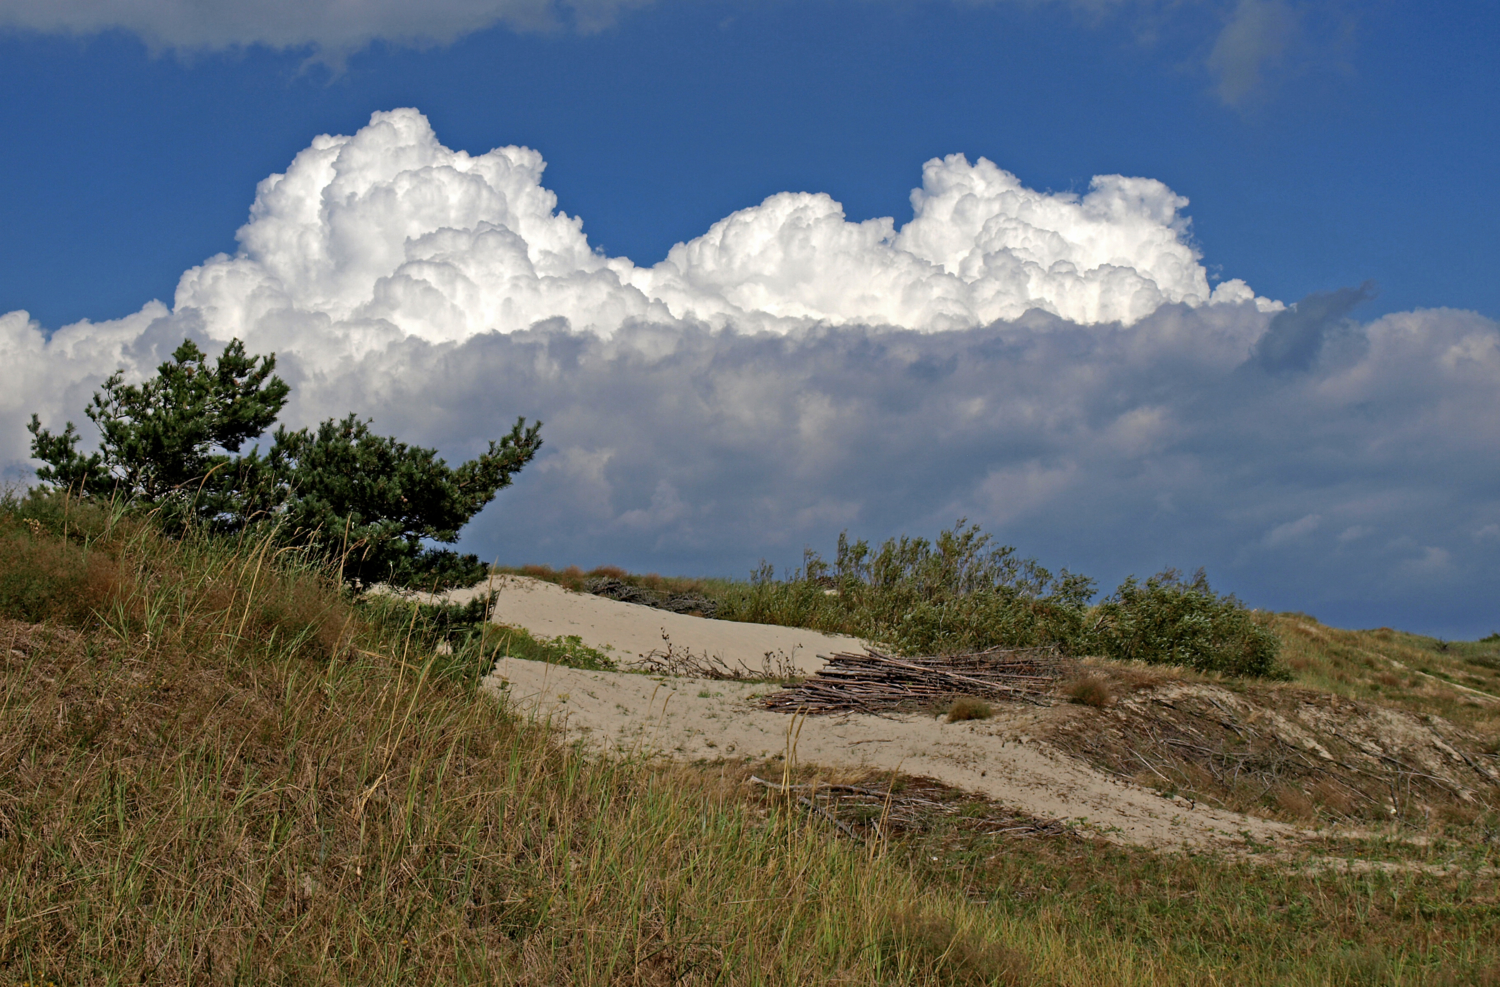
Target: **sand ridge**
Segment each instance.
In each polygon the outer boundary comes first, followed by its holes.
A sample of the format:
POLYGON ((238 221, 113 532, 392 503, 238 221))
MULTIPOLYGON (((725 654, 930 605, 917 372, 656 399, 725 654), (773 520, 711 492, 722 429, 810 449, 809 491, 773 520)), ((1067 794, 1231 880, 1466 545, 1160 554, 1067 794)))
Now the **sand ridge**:
MULTIPOLYGON (((1032 816, 1065 820, 1113 841, 1165 849, 1274 843, 1302 835, 1295 827, 1169 797, 1105 774, 1035 738, 1052 712, 1048 706, 998 703, 993 719, 950 724, 928 715, 845 715, 800 718, 764 709, 755 701, 776 685, 616 672, 587 671, 503 657, 481 685, 523 715, 549 720, 575 739, 602 751, 661 755, 690 760, 751 760, 790 755, 801 763, 853 771, 890 771, 926 777, 979 794, 1032 816)), ((757 667, 766 651, 795 652, 799 669, 807 673, 818 667, 817 654, 859 648, 863 642, 790 628, 702 619, 576 593, 536 580, 510 576, 493 581, 499 595, 495 619, 545 637, 575 634, 593 648, 609 646, 625 666, 661 647, 664 632, 677 647, 757 667)))
POLYGON ((732 667, 760 668, 768 655, 774 660, 784 657, 794 664, 800 674, 809 674, 824 663, 818 656, 843 651, 860 651, 865 643, 857 638, 796 628, 702 618, 575 592, 546 581, 514 575, 498 575, 476 587, 447 594, 449 600, 462 604, 487 591, 498 593, 491 618, 498 623, 521 627, 538 637, 578 636, 586 646, 605 651, 627 667, 649 654, 665 652, 669 644, 675 652, 689 651, 695 656, 717 658, 732 667))

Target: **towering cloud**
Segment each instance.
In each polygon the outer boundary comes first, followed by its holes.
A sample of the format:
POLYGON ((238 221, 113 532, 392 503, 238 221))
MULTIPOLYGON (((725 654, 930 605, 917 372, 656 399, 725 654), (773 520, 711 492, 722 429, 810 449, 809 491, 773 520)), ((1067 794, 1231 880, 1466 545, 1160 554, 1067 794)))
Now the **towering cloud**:
POLYGON ((106 372, 147 373, 187 334, 213 346, 239 336, 255 351, 275 350, 295 393, 286 417, 296 425, 355 409, 386 430, 463 456, 519 413, 546 420, 544 455, 475 527, 471 547, 507 557, 736 571, 764 554, 785 561, 847 526, 871 535, 932 530, 964 513, 1046 558, 1109 578, 1166 564, 1206 564, 1258 603, 1334 607, 1323 615, 1365 620, 1357 604, 1402 609, 1389 618, 1447 628, 1473 618, 1480 589, 1497 575, 1500 332, 1490 319, 1448 310, 1395 314, 1361 327, 1344 317, 1364 289, 1315 296, 1289 309, 1232 280, 1212 289, 1187 234, 1183 199, 1153 179, 1100 176, 1085 196, 1037 194, 988 161, 949 157, 926 164, 910 221, 849 222, 828 196, 784 193, 729 216, 649 268, 591 250, 580 219, 558 213, 537 152, 509 146, 476 157, 444 148, 418 112, 381 113, 353 137, 322 137, 260 185, 236 255, 214 257, 183 275, 171 308, 154 301, 127 319, 44 331, 21 312, 0 316, 0 455, 15 473, 25 456, 24 416, 36 409, 50 426, 77 414, 106 372))
POLYGON ((679 321, 784 332, 817 323, 893 325, 926 331, 967 327, 1015 317, 1034 307, 1082 323, 1135 322, 1166 303, 1242 302, 1253 297, 1243 282, 1228 282, 1211 291, 1178 211, 1188 203, 1156 180, 1099 176, 1086 197, 1034 193, 986 159, 971 164, 959 154, 928 162, 912 199, 915 217, 898 231, 890 218, 848 223, 838 203, 825 195, 782 193, 724 219, 650 269, 592 251, 578 219, 557 212, 555 196, 540 184, 544 162, 532 149, 507 146, 477 157, 442 147, 424 117, 412 109, 380 113, 354 137, 319 137, 281 174, 262 181, 236 257, 216 257, 183 277, 174 309, 204 312, 206 330, 219 337, 256 333, 268 320, 326 319, 331 330, 360 346, 406 336, 453 342, 486 331, 510 332, 552 317, 606 336, 628 320, 679 321))

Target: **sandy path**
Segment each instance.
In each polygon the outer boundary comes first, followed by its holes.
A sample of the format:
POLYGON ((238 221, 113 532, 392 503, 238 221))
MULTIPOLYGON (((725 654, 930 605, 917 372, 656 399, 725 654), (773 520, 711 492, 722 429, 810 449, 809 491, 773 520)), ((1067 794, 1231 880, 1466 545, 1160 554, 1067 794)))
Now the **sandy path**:
MULTIPOLYGON (((1244 815, 1196 807, 1111 778, 1032 739, 1030 733, 1048 708, 1002 703, 993 719, 952 724, 919 715, 880 716, 853 714, 803 719, 794 754, 797 761, 836 769, 894 771, 931 778, 985 796, 1033 816, 1077 822, 1110 840, 1159 848, 1244 845, 1245 832, 1264 843, 1297 835, 1294 828, 1244 815)), ((658 753, 689 760, 758 759, 786 753, 793 716, 757 708, 751 698, 775 687, 713 680, 671 679, 628 673, 588 672, 517 659, 502 659, 482 687, 507 699, 520 713, 547 718, 600 749, 658 753)))
POLYGON ((586 646, 607 650, 625 666, 652 652, 664 652, 669 642, 674 651, 719 658, 732 667, 761 668, 766 656, 789 658, 804 675, 823 665, 817 655, 863 649, 860 639, 788 627, 706 619, 570 591, 542 580, 516 576, 495 576, 493 582, 447 595, 453 602, 464 603, 478 593, 492 589, 499 592, 493 618, 500 623, 522 627, 536 637, 578 636, 586 646))

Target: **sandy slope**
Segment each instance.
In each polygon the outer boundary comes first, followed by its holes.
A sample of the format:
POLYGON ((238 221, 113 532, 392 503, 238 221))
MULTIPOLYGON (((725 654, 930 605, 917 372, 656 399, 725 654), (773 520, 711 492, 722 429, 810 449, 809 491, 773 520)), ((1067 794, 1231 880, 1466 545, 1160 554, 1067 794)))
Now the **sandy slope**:
POLYGON ((479 592, 492 590, 499 592, 493 618, 500 623, 522 627, 537 637, 579 636, 584 644, 600 650, 612 649, 612 655, 625 666, 652 652, 664 653, 669 643, 675 652, 689 650, 696 656, 715 656, 733 667, 760 669, 767 656, 789 658, 803 674, 820 667, 819 654, 862 649, 863 642, 855 638, 795 628, 705 619, 570 591, 552 583, 520 576, 497 576, 489 583, 448 595, 455 602, 466 602, 479 592))
MULTIPOLYGON (((501 659, 483 685, 525 714, 551 718, 577 736, 603 749, 661 753, 687 759, 757 759, 790 753, 800 762, 853 771, 897 771, 927 777, 990 797, 1033 816, 1078 821, 1109 839, 1153 847, 1242 845, 1246 833, 1261 842, 1293 838, 1298 831, 1285 825, 1165 798, 1153 791, 1116 780, 1036 740, 1031 736, 1051 713, 1047 707, 1003 703, 992 720, 951 724, 920 715, 879 716, 854 714, 800 719, 758 708, 753 699, 775 687, 702 679, 673 679, 626 672, 589 672, 515 659, 501 659)), ((804 671, 816 665, 815 654, 858 646, 856 640, 779 627, 707 620, 570 592, 535 580, 508 577, 495 580, 500 593, 497 619, 545 636, 576 634, 593 647, 611 646, 624 661, 663 647, 664 632, 674 645, 757 667, 766 652, 794 653, 804 671)))

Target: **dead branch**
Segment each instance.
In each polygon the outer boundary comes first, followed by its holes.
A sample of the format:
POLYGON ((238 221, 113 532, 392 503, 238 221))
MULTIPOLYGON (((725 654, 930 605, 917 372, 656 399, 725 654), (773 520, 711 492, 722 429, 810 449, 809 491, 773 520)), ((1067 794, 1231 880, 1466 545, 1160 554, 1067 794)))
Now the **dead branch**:
POLYGON ((937 705, 961 696, 1043 703, 1052 683, 1062 675, 1063 659, 1054 647, 1013 649, 998 648, 964 654, 899 658, 868 648, 863 654, 843 653, 830 656, 826 665, 808 680, 765 699, 762 705, 773 710, 818 714, 841 712, 877 712, 937 705))

